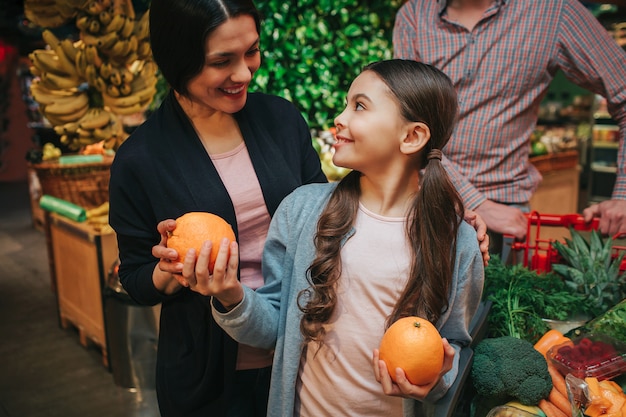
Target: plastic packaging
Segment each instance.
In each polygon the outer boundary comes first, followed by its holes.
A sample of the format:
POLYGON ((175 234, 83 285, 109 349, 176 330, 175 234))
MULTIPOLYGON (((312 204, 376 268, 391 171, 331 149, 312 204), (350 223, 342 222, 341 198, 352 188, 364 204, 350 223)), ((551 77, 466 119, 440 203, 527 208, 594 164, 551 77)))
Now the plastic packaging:
POLYGON ((626 344, 607 335, 589 333, 573 340, 573 346, 560 344, 551 348, 548 352, 548 357, 562 375, 571 374, 577 378, 594 377, 600 380, 611 379, 626 372, 626 344))
POLYGON ((42 209, 57 213, 72 220, 79 222, 84 222, 87 218, 85 208, 82 207, 65 200, 48 195, 43 195, 40 199, 39 204, 42 209))

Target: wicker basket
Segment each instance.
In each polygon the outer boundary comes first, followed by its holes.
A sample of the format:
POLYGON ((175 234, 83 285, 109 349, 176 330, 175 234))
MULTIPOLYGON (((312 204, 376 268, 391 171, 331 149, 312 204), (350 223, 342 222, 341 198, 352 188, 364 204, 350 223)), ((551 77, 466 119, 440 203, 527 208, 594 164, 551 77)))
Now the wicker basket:
POLYGON ((41 195, 45 194, 60 198, 88 209, 101 205, 109 199, 108 193, 110 173, 110 167, 114 157, 105 156, 103 162, 76 164, 61 164, 54 162, 46 162, 30 165, 35 170, 41 189, 41 195))

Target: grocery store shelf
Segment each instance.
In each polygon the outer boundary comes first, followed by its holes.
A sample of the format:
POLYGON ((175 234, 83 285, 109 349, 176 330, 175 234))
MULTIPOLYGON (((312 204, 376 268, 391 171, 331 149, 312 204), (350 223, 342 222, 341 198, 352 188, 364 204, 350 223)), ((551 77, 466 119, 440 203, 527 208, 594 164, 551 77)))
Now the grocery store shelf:
POLYGON ((603 165, 596 163, 592 163, 591 166, 591 170, 595 172, 610 173, 616 173, 617 171, 617 167, 613 166, 609 166, 603 165))
POLYGON ((618 149, 619 147, 619 142, 598 141, 593 141, 593 145, 595 148, 604 149, 618 149))

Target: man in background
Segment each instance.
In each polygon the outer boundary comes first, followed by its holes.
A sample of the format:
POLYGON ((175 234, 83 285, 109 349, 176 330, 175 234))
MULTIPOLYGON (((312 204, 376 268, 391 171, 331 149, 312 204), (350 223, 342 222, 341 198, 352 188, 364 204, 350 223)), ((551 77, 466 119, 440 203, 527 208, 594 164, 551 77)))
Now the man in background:
POLYGON ((399 58, 418 60, 434 65, 451 77, 459 94, 460 119, 455 133, 445 149, 447 168, 467 207, 482 215, 490 231, 495 253, 500 250, 501 234, 510 234, 519 239, 524 239, 527 223, 523 212, 528 210, 528 202, 542 179, 541 175, 529 161, 530 138, 536 126, 540 104, 557 70, 561 70, 570 81, 592 92, 606 97, 610 114, 619 125, 620 133, 617 177, 611 199, 583 210, 584 220, 600 217, 600 231, 610 235, 626 231, 626 54, 592 14, 577 0, 537 0, 531 2, 520 0, 409 0, 398 10, 393 34, 394 54, 399 58))

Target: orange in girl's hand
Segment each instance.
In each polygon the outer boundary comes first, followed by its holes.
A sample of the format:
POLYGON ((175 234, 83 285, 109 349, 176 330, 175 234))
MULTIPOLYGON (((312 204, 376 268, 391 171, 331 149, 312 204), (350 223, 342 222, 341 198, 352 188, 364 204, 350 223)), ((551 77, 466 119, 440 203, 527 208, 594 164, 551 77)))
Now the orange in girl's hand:
POLYGON ((209 266, 209 271, 212 272, 219 249, 220 243, 224 237, 228 238, 231 242, 235 240, 235 235, 231 226, 222 217, 206 212, 189 212, 176 219, 176 228, 169 234, 167 242, 167 247, 175 249, 179 255, 177 261, 184 262, 184 257, 189 249, 194 248, 197 256, 204 241, 211 241, 212 243, 209 266))
POLYGON ((412 316, 399 319, 389 327, 383 336, 379 349, 379 358, 385 361, 387 368, 392 380, 396 381, 395 369, 399 367, 404 370, 407 378, 414 385, 426 385, 437 379, 442 368, 444 357, 444 348, 441 336, 435 326, 427 320, 419 317, 412 316))

